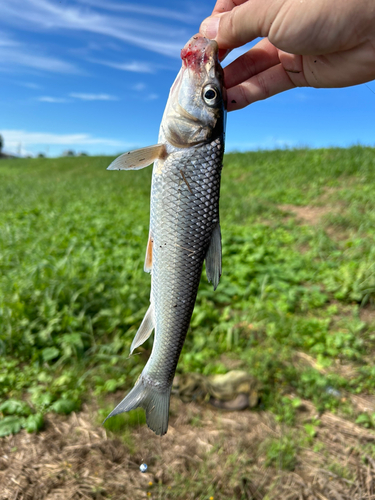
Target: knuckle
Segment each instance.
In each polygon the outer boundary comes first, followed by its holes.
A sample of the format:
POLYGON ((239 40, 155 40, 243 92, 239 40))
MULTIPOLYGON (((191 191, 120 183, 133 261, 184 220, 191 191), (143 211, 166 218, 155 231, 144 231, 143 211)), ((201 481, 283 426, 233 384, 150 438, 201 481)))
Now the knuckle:
POLYGON ((270 91, 265 78, 264 78, 262 74, 258 74, 255 78, 257 87, 258 87, 261 99, 265 99, 269 97, 270 97, 270 91))
POLYGON ((241 108, 247 106, 253 102, 255 101, 251 98, 251 91, 244 85, 239 85, 238 88, 238 95, 239 95, 237 103, 241 108))

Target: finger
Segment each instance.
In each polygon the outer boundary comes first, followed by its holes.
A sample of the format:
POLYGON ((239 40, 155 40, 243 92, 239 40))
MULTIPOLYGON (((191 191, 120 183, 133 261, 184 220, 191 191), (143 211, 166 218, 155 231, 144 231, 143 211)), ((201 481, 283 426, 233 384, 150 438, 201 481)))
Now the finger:
MULTIPOLYGON (((260 2, 255 0, 249 0, 246 2, 240 3, 227 12, 221 13, 216 9, 214 15, 204 20, 201 25, 200 32, 208 38, 216 40, 220 48, 233 48, 241 46, 250 41, 258 37, 266 37, 283 3, 283 0, 264 0, 260 2)), ((223 8, 228 7, 228 1, 223 3, 223 8)))
POLYGON ((263 39, 247 52, 239 57, 224 69, 224 75, 225 85, 227 89, 235 86, 257 74, 260 73, 273 66, 280 63, 278 52, 278 49, 271 44, 267 38, 263 39))
POLYGON ((308 85, 318 88, 333 88, 346 87, 361 84, 375 79, 375 65, 374 42, 369 41, 352 49, 336 53, 318 56, 304 56, 303 61, 304 75, 308 85))
POLYGON ((213 10, 212 14, 227 12, 231 10, 237 6, 249 0, 218 0, 213 10))
POLYGON ((227 90, 227 110, 231 111, 243 108, 254 102, 268 98, 279 93, 296 87, 296 85, 280 63, 256 75, 244 82, 227 90))

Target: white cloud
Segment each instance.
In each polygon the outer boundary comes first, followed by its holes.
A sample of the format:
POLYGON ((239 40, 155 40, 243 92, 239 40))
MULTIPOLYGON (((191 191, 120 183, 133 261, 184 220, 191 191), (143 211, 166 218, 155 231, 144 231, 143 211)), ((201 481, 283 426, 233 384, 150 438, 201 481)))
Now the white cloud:
POLYGON ((149 94, 147 97, 146 95, 146 100, 155 100, 159 98, 159 95, 155 94, 156 93, 153 93, 149 94))
POLYGON ((7 47, 19 45, 15 41, 11 39, 8 35, 2 32, 0 32, 0 47, 7 47))
POLYGON ((128 63, 119 63, 100 60, 90 59, 90 62, 101 64, 110 67, 120 70, 125 71, 139 73, 155 73, 155 67, 148 63, 141 62, 135 61, 128 63))
POLYGON ((51 72, 62 73, 79 73, 80 71, 72 64, 61 60, 57 58, 41 54, 36 54, 34 50, 32 51, 19 44, 11 46, 0 45, 0 71, 11 71, 20 67, 24 67, 51 72))
POLYGON ((42 86, 31 82, 18 82, 17 81, 18 85, 35 90, 39 90, 43 88, 42 86))
POLYGON ((118 97, 107 94, 101 94, 81 93, 74 93, 74 92, 69 94, 70 96, 71 97, 82 100, 87 101, 111 101, 118 100, 118 97))
POLYGON ((179 57, 180 52, 191 31, 143 19, 135 19, 113 15, 105 15, 88 8, 70 7, 45 0, 0 0, 1 14, 2 20, 11 24, 30 30, 75 30, 103 35, 161 54, 171 57, 179 57))
MULTIPOLYGON (((77 93, 73 92, 68 95, 72 98, 81 100, 86 101, 113 101, 118 100, 118 97, 106 94, 77 93)), ((66 98, 61 97, 41 96, 36 99, 41 102, 56 103, 62 103, 73 102, 66 98)))
POLYGON ((132 90, 139 91, 145 90, 146 89, 146 85, 142 82, 141 82, 139 83, 138 83, 132 87, 132 90))
POLYGON ((200 24, 202 17, 199 13, 195 3, 191 12, 181 12, 180 9, 174 10, 167 9, 128 3, 118 3, 106 1, 105 3, 101 0, 79 0, 80 3, 93 6, 102 9, 119 12, 129 12, 167 19, 171 19, 186 23, 200 24))
POLYGON ((56 103, 64 103, 69 102, 68 100, 64 98, 60 98, 48 96, 42 96, 37 99, 37 100, 41 102, 56 103))
POLYGON ((21 144, 28 147, 36 145, 64 145, 68 146, 77 145, 91 145, 95 144, 125 148, 126 147, 131 147, 132 145, 114 139, 95 137, 87 133, 69 134, 57 134, 45 132, 31 132, 23 130, 10 130, 0 130, 0 132, 4 139, 4 143, 8 151, 9 150, 15 150, 21 144))
POLYGON ((131 90, 133 90, 137 92, 141 92, 142 93, 138 95, 145 101, 150 101, 155 100, 159 98, 159 95, 155 93, 151 93, 147 90, 147 86, 144 82, 140 82, 131 87, 131 90))

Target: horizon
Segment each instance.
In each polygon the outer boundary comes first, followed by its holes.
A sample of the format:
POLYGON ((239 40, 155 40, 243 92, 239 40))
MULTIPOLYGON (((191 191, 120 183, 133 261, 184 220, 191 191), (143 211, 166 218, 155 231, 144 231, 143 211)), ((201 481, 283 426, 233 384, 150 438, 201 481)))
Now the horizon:
MULTIPOLYGON (((234 149, 229 151, 225 151, 224 155, 235 154, 278 152, 291 152, 308 151, 331 150, 346 150, 354 148, 369 149, 375 149, 375 145, 351 144, 353 145, 341 146, 326 146, 318 147, 300 146, 267 148, 251 149, 242 151, 234 149)), ((72 154, 65 154, 65 151, 58 155, 52 156, 45 155, 44 153, 38 153, 34 156, 30 155, 26 156, 19 156, 16 154, 10 154, 3 150, 3 159, 43 159, 78 158, 82 158, 86 157, 89 158, 111 158, 116 157, 128 152, 128 150, 120 151, 114 154, 90 154, 83 151, 72 151, 72 154)))

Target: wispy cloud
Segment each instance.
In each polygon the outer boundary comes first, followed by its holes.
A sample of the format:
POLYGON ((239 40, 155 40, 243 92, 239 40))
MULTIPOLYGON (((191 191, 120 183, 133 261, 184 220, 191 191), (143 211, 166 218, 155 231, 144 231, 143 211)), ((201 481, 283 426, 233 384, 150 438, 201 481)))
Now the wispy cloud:
POLYGON ((0 47, 7 47, 14 46, 18 45, 15 41, 10 38, 6 33, 0 31, 0 47))
POLYGON ((159 95, 155 93, 150 93, 146 84, 142 82, 139 82, 131 87, 131 91, 132 90, 138 93, 137 95, 137 99, 141 98, 144 101, 150 101, 154 100, 159 99, 159 95))
POLYGON ((42 96, 37 98, 37 100, 41 102, 54 103, 64 103, 68 102, 68 100, 64 98, 53 97, 49 96, 42 96))
POLYGON ((144 19, 134 19, 113 15, 106 15, 88 8, 72 7, 57 4, 47 0, 0 0, 2 21, 30 30, 41 29, 48 31, 57 29, 76 30, 103 35, 170 57, 179 57, 180 50, 191 32, 190 30, 167 25, 144 19))
POLYGON ((71 92, 73 93, 69 93, 70 97, 86 101, 113 101, 118 100, 118 97, 112 95, 106 94, 99 94, 83 93, 79 93, 71 92))
POLYGON ((96 63, 104 65, 113 68, 124 71, 139 73, 155 73, 156 69, 154 65, 144 62, 135 61, 124 63, 111 62, 102 60, 90 59, 90 61, 96 63))
MULTIPOLYGON (((39 54, 37 48, 33 50, 26 46, 9 38, 3 38, 0 32, 0 71, 12 71, 20 67, 24 67, 51 72, 62 73, 80 73, 79 69, 69 62, 66 62, 60 59, 46 55, 40 51, 39 54)), ((1 6, 1 0, 0 1, 0 8, 1 6)))
POLYGON ((101 0, 79 0, 80 3, 93 6, 102 9, 119 12, 127 12, 140 14, 148 16, 170 19, 182 22, 188 24, 200 24, 202 17, 195 3, 194 5, 194 12, 183 12, 179 9, 173 10, 168 9, 129 3, 119 3, 106 1, 104 4, 101 0))
POLYGON ((145 99, 146 100, 155 100, 159 98, 159 95, 155 94, 156 93, 152 93, 148 95, 147 95, 145 99))
POLYGON ((36 84, 32 82, 18 82, 17 81, 18 85, 35 90, 39 90, 42 89, 42 86, 38 84, 36 84))
POLYGON ((86 93, 71 92, 69 95, 70 99, 63 97, 41 96, 36 99, 41 102, 54 103, 63 103, 72 102, 72 99, 76 99, 84 101, 115 101, 120 99, 115 96, 103 93, 100 94, 86 93))
POLYGON ((123 142, 108 138, 94 137, 91 135, 86 133, 68 134, 57 134, 45 132, 31 132, 23 130, 10 130, 0 130, 1 135, 4 137, 4 142, 8 150, 9 149, 15 149, 21 144, 24 146, 43 145, 92 145, 96 144, 109 146, 122 147, 124 148, 133 146, 123 142))
POLYGON ((146 89, 146 84, 142 82, 140 82, 136 84, 132 87, 132 90, 138 91, 136 92, 142 91, 146 89))

